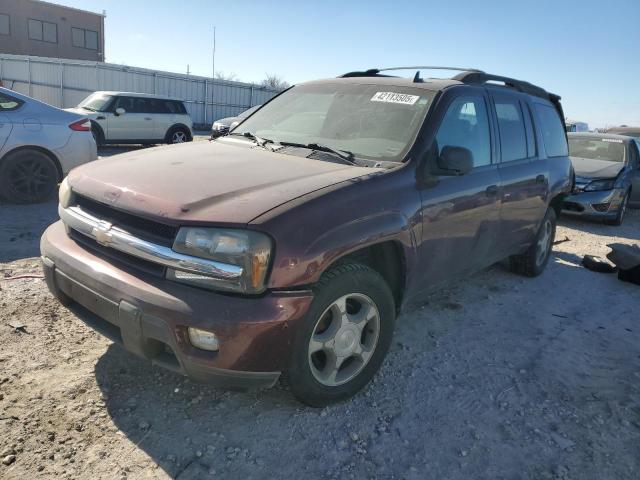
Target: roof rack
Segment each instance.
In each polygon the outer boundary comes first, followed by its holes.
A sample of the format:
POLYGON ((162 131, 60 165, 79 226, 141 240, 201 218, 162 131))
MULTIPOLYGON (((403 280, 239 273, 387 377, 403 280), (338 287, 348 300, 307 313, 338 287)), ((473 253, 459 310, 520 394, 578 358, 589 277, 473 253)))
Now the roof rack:
POLYGON ((439 66, 410 66, 406 67, 375 68, 362 71, 356 71, 345 73, 338 78, 361 77, 379 76, 378 74, 385 71, 404 70, 418 70, 422 69, 437 70, 445 70, 480 73, 485 73, 480 70, 467 68, 439 66))
POLYGON ((560 100, 560 96, 551 93, 542 88, 525 81, 514 79, 513 78, 489 74, 480 71, 472 72, 468 71, 452 77, 453 80, 457 80, 463 83, 472 84, 484 84, 490 82, 502 82, 506 86, 521 92, 555 101, 560 100))

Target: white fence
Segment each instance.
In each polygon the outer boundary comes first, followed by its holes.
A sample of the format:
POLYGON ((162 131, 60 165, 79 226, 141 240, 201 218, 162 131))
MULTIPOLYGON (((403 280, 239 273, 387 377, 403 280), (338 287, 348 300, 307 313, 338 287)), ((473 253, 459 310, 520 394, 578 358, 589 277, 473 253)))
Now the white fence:
POLYGON ((210 78, 145 69, 106 63, 16 55, 0 54, 0 79, 7 87, 57 107, 66 108, 75 106, 91 92, 102 90, 113 91, 124 91, 164 95, 183 100, 194 124, 209 125, 216 119, 236 115, 251 106, 261 104, 273 97, 278 91, 257 85, 239 82, 216 80, 210 78))

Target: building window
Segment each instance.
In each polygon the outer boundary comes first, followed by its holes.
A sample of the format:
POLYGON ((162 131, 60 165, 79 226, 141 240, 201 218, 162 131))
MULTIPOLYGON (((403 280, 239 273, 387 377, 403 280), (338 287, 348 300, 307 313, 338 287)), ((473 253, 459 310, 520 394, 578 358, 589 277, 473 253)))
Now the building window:
POLYGON ((87 48, 85 49, 98 50, 98 33, 94 31, 78 28, 72 27, 72 43, 74 47, 87 48))
POLYGON ((0 14, 0 35, 10 35, 10 19, 9 15, 4 14, 0 14))
POLYGON ((50 43, 57 43, 57 26, 55 23, 51 23, 38 20, 28 19, 28 33, 29 39, 34 40, 42 41, 50 43))

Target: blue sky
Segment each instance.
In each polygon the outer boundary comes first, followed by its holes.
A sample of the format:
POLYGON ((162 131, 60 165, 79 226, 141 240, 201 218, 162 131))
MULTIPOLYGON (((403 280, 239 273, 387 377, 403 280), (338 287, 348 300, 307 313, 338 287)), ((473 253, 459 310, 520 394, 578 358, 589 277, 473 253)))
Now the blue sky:
POLYGON ((140 0, 51 0, 62 4, 99 12, 106 9, 106 58, 108 62, 186 73, 188 63, 192 74, 211 76, 213 26, 217 26, 216 70, 236 74, 240 80, 260 82, 267 73, 276 73, 291 83, 333 76, 355 69, 416 64, 466 66, 527 80, 561 95, 566 115, 596 126, 627 124, 640 125, 640 0, 619 0, 613 3, 591 0, 571 1, 567 0, 505 1, 500 0, 412 1, 269 1, 140 0))

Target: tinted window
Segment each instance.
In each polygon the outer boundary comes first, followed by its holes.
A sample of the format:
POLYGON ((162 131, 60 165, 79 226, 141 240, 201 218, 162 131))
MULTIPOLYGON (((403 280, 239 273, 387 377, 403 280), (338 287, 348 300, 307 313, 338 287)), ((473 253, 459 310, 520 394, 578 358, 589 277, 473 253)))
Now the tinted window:
POLYGON ((0 14, 0 34, 5 35, 10 35, 10 19, 9 15, 4 14, 0 14))
POLYGON ((98 36, 97 32, 89 30, 85 30, 85 48, 90 49, 97 50, 98 48, 98 36))
POLYGON ((114 109, 120 108, 124 108, 127 112, 132 112, 133 114, 134 105, 133 100, 135 100, 131 97, 117 97, 117 99, 114 106, 114 109))
POLYGON ((72 42, 73 46, 78 47, 84 47, 84 30, 82 29, 76 28, 72 28, 72 42))
POLYGON ((464 147, 471 151, 475 167, 491 164, 490 138, 486 105, 483 97, 466 96, 455 99, 449 107, 436 135, 437 156, 440 156, 443 147, 448 146, 464 147))
POLYGON ((568 150, 564 127, 557 110, 552 106, 535 103, 535 108, 537 115, 540 130, 541 130, 546 152, 548 157, 567 156, 568 150))
POLYGON ((28 20, 28 33, 29 39, 36 40, 43 40, 42 33, 42 22, 35 20, 28 20))
POLYGON ((42 23, 43 29, 43 40, 46 42, 57 43, 57 25, 52 23, 44 22, 42 23))
POLYGON ((0 111, 9 111, 17 109, 23 102, 20 100, 0 93, 0 111))
POLYGON ((495 107, 498 121, 501 149, 501 156, 502 162, 507 162, 527 158, 527 140, 523 116, 519 101, 516 99, 511 99, 501 96, 495 96, 495 107))

